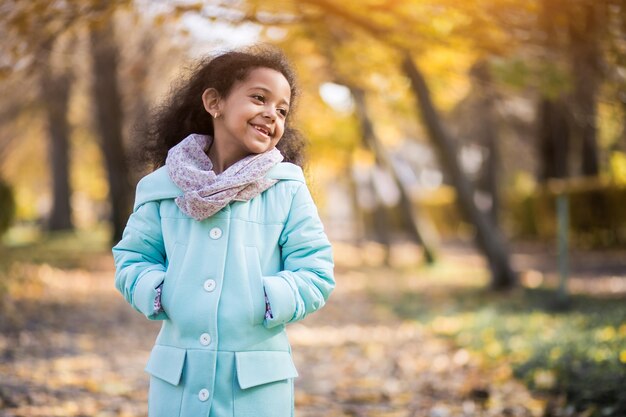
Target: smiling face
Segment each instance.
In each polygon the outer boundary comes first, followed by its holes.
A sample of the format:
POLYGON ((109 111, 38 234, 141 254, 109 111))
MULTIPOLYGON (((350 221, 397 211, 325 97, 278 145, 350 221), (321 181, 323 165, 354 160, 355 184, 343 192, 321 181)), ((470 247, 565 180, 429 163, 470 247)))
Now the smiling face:
POLYGON ((230 164, 248 155, 265 152, 275 147, 283 135, 290 102, 291 90, 289 83, 280 72, 267 68, 257 68, 250 71, 245 79, 235 84, 226 98, 220 97, 214 89, 207 89, 203 95, 204 108, 212 115, 218 113, 218 117, 214 119, 214 146, 221 155, 230 164))

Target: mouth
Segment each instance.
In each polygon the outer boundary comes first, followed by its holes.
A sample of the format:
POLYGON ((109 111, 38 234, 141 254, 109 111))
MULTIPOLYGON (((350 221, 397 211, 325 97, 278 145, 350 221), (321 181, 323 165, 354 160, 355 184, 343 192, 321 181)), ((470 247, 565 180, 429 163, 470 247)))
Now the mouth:
POLYGON ((252 127, 259 132, 265 136, 270 137, 272 136, 272 133, 270 129, 264 126, 252 124, 252 127))

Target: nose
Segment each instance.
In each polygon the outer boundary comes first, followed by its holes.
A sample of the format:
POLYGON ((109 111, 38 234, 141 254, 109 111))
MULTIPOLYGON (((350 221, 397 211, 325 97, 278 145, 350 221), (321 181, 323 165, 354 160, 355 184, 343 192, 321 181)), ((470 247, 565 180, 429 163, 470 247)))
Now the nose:
POLYGON ((264 111, 262 116, 267 119, 273 121, 276 119, 277 115, 276 109, 272 108, 266 108, 266 110, 264 111))

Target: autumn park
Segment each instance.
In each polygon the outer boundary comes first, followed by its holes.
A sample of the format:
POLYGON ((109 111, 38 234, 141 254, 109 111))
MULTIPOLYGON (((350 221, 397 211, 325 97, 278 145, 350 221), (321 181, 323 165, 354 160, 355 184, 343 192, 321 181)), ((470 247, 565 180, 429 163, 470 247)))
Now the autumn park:
MULTIPOLYGON (((163 320, 148 320, 129 305, 116 287, 116 266, 111 248, 119 243, 134 207, 138 181, 156 168, 147 162, 145 140, 163 100, 179 88, 197 59, 252 45, 280 48, 296 70, 299 94, 287 117, 307 142, 303 172, 333 252, 335 288, 322 309, 285 327, 298 377, 293 380, 296 417, 626 417, 626 2, 622 0, 237 0, 4 0, 0 2, 0 404, 0 417, 147 417, 150 375, 144 371, 163 320)), ((266 287, 266 321, 273 302, 266 287)), ((219 230, 210 239, 229 238, 219 230)))

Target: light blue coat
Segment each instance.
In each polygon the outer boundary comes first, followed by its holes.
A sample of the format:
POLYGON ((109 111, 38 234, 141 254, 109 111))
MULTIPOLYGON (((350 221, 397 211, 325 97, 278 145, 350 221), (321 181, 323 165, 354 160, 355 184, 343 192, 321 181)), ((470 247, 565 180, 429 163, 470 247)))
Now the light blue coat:
POLYGON ((208 219, 198 222, 181 212, 173 199, 183 193, 169 178, 165 166, 143 178, 138 184, 135 205, 121 240, 113 249, 116 268, 115 286, 133 307, 150 319, 164 321, 146 367, 150 376, 149 417, 293 417, 293 378, 297 376, 284 326, 301 319, 323 306, 334 286, 332 251, 300 168, 292 164, 279 163, 266 176, 281 180, 257 197, 245 202, 233 202, 208 219), (162 312, 155 314, 153 305, 157 287, 162 283, 162 312), (266 320, 264 290, 270 302, 273 318, 266 320))

